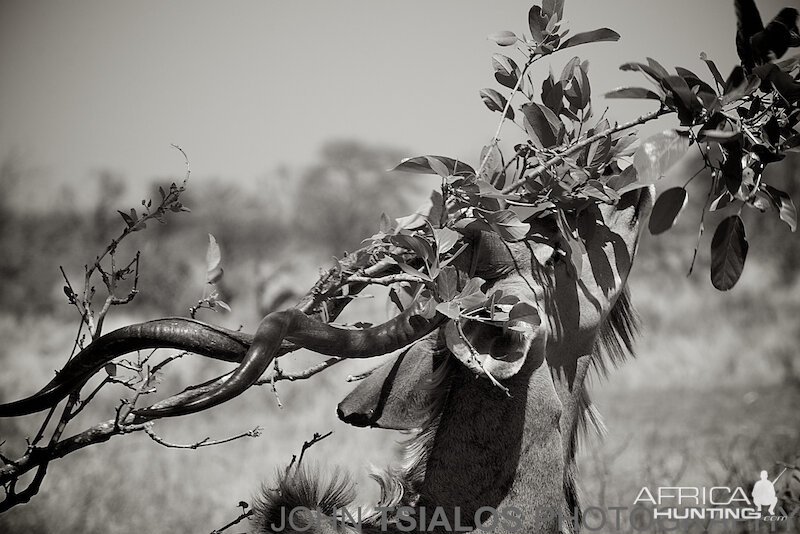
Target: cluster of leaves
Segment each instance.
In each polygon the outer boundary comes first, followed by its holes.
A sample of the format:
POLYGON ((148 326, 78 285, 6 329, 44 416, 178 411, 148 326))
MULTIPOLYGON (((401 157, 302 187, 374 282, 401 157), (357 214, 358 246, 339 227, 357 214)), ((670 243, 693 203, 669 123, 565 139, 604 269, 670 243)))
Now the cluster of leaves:
MULTIPOLYGON (((161 201, 154 207, 151 199, 141 201, 143 211, 138 212, 132 207, 128 212, 118 211, 126 224, 118 236, 109 243, 103 252, 96 257, 94 262, 85 266, 83 289, 77 292, 62 268, 65 284, 63 290, 70 304, 74 306, 81 315, 81 328, 86 326, 93 340, 102 334, 104 321, 111 307, 130 303, 138 293, 139 267, 139 252, 129 262, 122 265, 118 264, 117 254, 120 243, 133 233, 146 228, 147 221, 154 219, 164 224, 167 212, 190 212, 180 201, 181 194, 186 190, 189 174, 187 159, 187 174, 181 185, 172 182, 168 192, 159 186, 161 201), (95 279, 98 274, 106 290, 106 296, 100 309, 96 309, 94 301, 97 294, 95 279), (129 280, 132 275, 133 279, 124 297, 119 295, 121 283, 129 280)), ((179 151, 186 157, 182 150, 176 146, 179 151)), ((77 338, 81 338, 80 330, 77 338)))
POLYGON ((136 209, 131 208, 128 213, 118 210, 126 225, 126 230, 129 232, 139 231, 146 228, 146 224, 147 220, 154 219, 162 224, 166 224, 166 215, 169 211, 174 212, 188 212, 191 210, 180 202, 179 197, 185 190, 185 184, 179 187, 174 181, 170 186, 168 191, 161 186, 158 188, 161 198, 160 202, 154 209, 152 199, 146 200, 142 200, 141 204, 144 209, 141 213, 137 213, 136 209))
MULTIPOLYGON (((480 290, 485 281, 478 277, 461 278, 452 264, 467 247, 462 235, 480 230, 494 232, 509 243, 530 239, 536 231, 533 219, 554 216, 560 232, 559 246, 570 259, 574 273, 580 273, 585 249, 580 230, 584 218, 597 212, 588 208, 599 202, 616 203, 625 192, 644 185, 637 181, 636 169, 624 159, 633 156, 636 138, 618 125, 593 118, 588 63, 576 57, 567 62, 558 77, 552 73, 540 84, 535 85, 528 69, 535 62, 565 48, 586 43, 617 40, 620 35, 607 28, 572 35, 562 27, 563 1, 545 1, 542 6, 534 6, 529 13, 530 36, 501 32, 489 37, 503 48, 515 46, 525 59, 522 68, 508 55, 496 54, 491 58, 497 83, 511 91, 508 99, 495 89, 482 89, 480 95, 487 107, 502 114, 499 128, 492 142, 483 149, 479 169, 455 159, 442 156, 421 156, 404 160, 393 170, 439 175, 442 189, 433 193, 429 212, 392 221, 384 216, 379 232, 368 241, 376 262, 395 263, 400 274, 382 278, 380 283, 391 284, 390 299, 402 310, 422 300, 423 315, 443 314, 459 325, 464 318, 507 329, 528 329, 539 324, 538 311, 515 296, 495 294, 490 298, 480 290), (507 162, 499 146, 500 128, 508 121, 527 132, 528 142, 514 147, 514 154, 507 162), (523 102, 515 110, 511 104, 516 96, 523 102)), ((452 352, 479 354, 462 333, 447 338, 452 352)))
MULTIPOLYGON (((636 87, 619 89, 606 96, 654 99, 659 101, 663 107, 677 114, 681 128, 659 134, 647 140, 637 154, 635 164, 645 179, 657 179, 671 163, 683 156, 694 145, 702 157, 703 167, 682 186, 666 190, 657 199, 649 225, 651 233, 658 234, 671 229, 688 202, 687 185, 704 170, 708 170, 708 194, 700 224, 699 235, 703 233, 703 219, 706 213, 725 210, 728 214, 717 226, 711 244, 711 281, 716 289, 725 290, 733 287, 742 273, 749 248, 741 213, 745 206, 762 212, 773 211, 795 232, 797 223, 796 209, 788 194, 764 181, 764 171, 769 164, 782 160, 786 152, 800 147, 800 134, 797 129, 800 118, 800 110, 771 86, 754 75, 741 76, 736 68, 728 79, 724 80, 715 64, 703 54, 701 58, 705 61, 713 78, 714 87, 686 68, 677 67, 673 75, 655 60, 648 58, 646 63, 629 63, 622 66, 623 70, 640 71, 655 86, 653 90, 636 87)), ((794 60, 779 66, 787 71, 800 70, 800 62, 794 60)))
MULTIPOLYGON (((498 214, 483 220, 462 218, 457 225, 447 215, 448 203, 439 191, 433 193, 431 209, 426 213, 419 213, 393 221, 384 215, 381 220, 380 231, 367 240, 373 261, 395 266, 399 274, 386 276, 371 282, 390 285, 389 298, 401 311, 417 303, 423 317, 432 318, 437 312, 454 320, 457 326, 464 319, 486 323, 499 328, 524 331, 526 325, 538 325, 540 320, 538 313, 532 306, 515 296, 496 293, 489 297, 482 290, 485 280, 477 276, 467 276, 453 264, 469 248, 460 230, 471 224, 489 224, 508 239, 513 239, 522 223, 503 225, 498 214)), ((463 190, 462 178, 455 173, 461 172, 474 177, 466 167, 446 158, 430 158, 427 162, 449 176, 448 180, 459 185, 458 192, 463 190)), ((480 355, 463 333, 457 338, 447 338, 449 348, 467 360, 480 355)))
MULTIPOLYGON (((534 83, 528 68, 534 63, 560 50, 587 43, 618 40, 619 34, 607 28, 572 35, 562 26, 563 0, 546 0, 530 9, 528 17, 530 36, 503 31, 489 37, 502 48, 514 47, 525 61, 516 61, 508 55, 496 54, 491 58, 496 81, 511 92, 507 97, 492 87, 479 92, 488 109, 502 114, 496 135, 481 153, 478 170, 461 161, 441 156, 423 156, 404 160, 395 170, 439 175, 442 179, 441 211, 430 223, 457 230, 480 229, 493 231, 509 242, 530 238, 532 219, 553 216, 560 230, 559 243, 578 273, 586 247, 580 230, 596 203, 616 204, 624 193, 656 182, 695 145, 701 153, 705 169, 710 169, 709 199, 703 212, 729 209, 735 212, 720 223, 712 241, 711 283, 720 290, 731 289, 741 275, 748 248, 740 212, 744 205, 763 211, 775 210, 794 232, 796 224, 795 208, 787 194, 764 182, 763 171, 769 163, 782 159, 785 151, 795 149, 800 142, 797 126, 800 111, 752 74, 724 80, 713 62, 703 55, 714 80, 709 84, 688 69, 677 67, 673 75, 655 60, 622 65, 621 70, 642 72, 654 85, 654 89, 627 86, 608 93, 606 97, 650 99, 659 102, 658 109, 623 125, 593 118, 588 63, 576 57, 568 61, 558 77, 551 72, 541 83, 534 83), (671 112, 677 115, 680 127, 655 135, 640 145, 634 127, 671 112), (500 130, 505 123, 514 123, 527 134, 528 142, 515 146, 513 156, 505 158, 499 146, 500 130), (518 106, 511 105, 515 96, 522 101, 518 106)), ((688 191, 685 186, 666 190, 658 197, 650 224, 651 233, 658 234, 671 228, 688 201, 688 191)), ((782 64, 784 70, 798 67, 782 64)))

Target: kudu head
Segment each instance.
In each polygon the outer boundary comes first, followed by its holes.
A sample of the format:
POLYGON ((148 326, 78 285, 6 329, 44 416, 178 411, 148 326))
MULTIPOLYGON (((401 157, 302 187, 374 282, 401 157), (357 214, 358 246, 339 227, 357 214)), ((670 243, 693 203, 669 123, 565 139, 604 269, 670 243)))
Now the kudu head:
MULTIPOLYGON (((625 286, 636 249, 640 225, 650 212, 652 191, 645 188, 626 193, 618 204, 595 207, 576 225, 586 249, 581 262, 570 261, 564 251, 554 221, 540 220, 531 229, 538 239, 510 243, 487 231, 468 235, 469 249, 455 264, 460 271, 482 277, 489 302, 514 302, 528 315, 501 327, 481 319, 450 320, 374 371, 338 407, 339 418, 354 425, 417 431, 417 437, 409 442, 405 466, 376 477, 382 487, 382 507, 407 506, 440 510, 452 528, 455 515, 472 528, 480 524, 475 515, 481 507, 514 510, 527 532, 551 532, 557 527, 556 515, 579 517, 573 479, 576 429, 585 416, 589 401, 582 386, 588 366, 602 356, 604 345, 615 356, 630 346, 633 324, 625 286)), ((261 507, 261 525, 266 531, 278 523, 280 514, 299 506, 314 508, 321 503, 303 500, 310 482, 301 470, 294 481, 284 481, 280 493, 268 493, 261 507)), ((340 493, 341 488, 330 487, 327 494, 340 493)))
POLYGON ((569 222, 579 233, 585 247, 581 262, 570 262, 553 219, 534 220, 530 233, 535 239, 511 243, 503 240, 493 232, 481 231, 468 235, 470 247, 454 264, 463 273, 471 272, 483 280, 487 301, 501 303, 504 299, 527 304, 530 316, 518 321, 511 320, 500 326, 482 317, 447 322, 440 329, 377 369, 339 406, 341 419, 354 425, 401 429, 417 428, 431 416, 420 408, 428 403, 424 398, 432 389, 423 386, 432 369, 430 365, 417 365, 417 355, 432 355, 445 346, 454 357, 479 375, 503 381, 519 373, 529 373, 545 363, 574 377, 580 357, 597 353, 598 339, 604 337, 615 355, 630 342, 631 317, 626 291, 626 282, 636 250, 641 221, 647 217, 652 203, 650 189, 642 188, 625 194, 618 204, 594 206, 582 215, 582 223, 569 222))

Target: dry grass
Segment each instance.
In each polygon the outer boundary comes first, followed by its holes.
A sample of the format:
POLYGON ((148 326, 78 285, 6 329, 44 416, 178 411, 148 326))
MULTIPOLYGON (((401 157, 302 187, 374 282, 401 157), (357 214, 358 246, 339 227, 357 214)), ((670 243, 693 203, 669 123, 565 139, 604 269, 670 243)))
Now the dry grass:
MULTIPOLYGON (((702 283, 695 286, 677 278, 639 275, 632 292, 646 323, 637 359, 595 385, 595 397, 610 430, 605 440, 587 439, 581 458, 586 505, 629 506, 642 485, 670 483, 707 484, 729 480, 744 484, 755 481, 754 472, 800 451, 800 393, 787 383, 796 371, 798 287, 777 289, 768 273, 754 271, 755 265, 732 295, 719 295, 702 283)), ((209 532, 238 515, 237 502, 250 499, 263 481, 267 481, 298 452, 302 443, 316 432, 334 431, 333 435, 312 448, 307 460, 325 467, 340 464, 352 470, 366 502, 376 498, 377 487, 367 479, 367 463, 386 464, 400 435, 390 432, 349 428, 337 421, 334 407, 351 387, 343 378, 374 363, 346 364, 303 384, 280 384, 283 409, 279 409, 269 388, 259 388, 203 415, 159 423, 156 429, 169 441, 191 443, 207 437, 225 437, 260 425, 267 429, 262 437, 194 451, 168 450, 141 436, 128 436, 83 450, 51 465, 40 495, 29 505, 18 507, 0 517, 1 532, 209 532)), ((5 400, 17 397, 46 382, 65 357, 72 340, 72 327, 51 319, 18 321, 4 316, 0 320, 0 358, 4 371, 0 377, 0 397, 5 400)), ((161 390, 167 392, 222 371, 225 364, 181 360, 161 390)), ((17 421, 0 421, 0 435, 7 455, 19 451, 24 436, 34 430, 40 415, 17 421)), ((122 390, 109 389, 81 424, 110 417, 122 390)), ((367 301, 345 321, 371 316, 383 309, 378 301, 367 301)), ((256 320, 251 316, 228 318, 230 324, 252 330, 256 320)), ((118 316, 117 325, 134 319, 118 316)))

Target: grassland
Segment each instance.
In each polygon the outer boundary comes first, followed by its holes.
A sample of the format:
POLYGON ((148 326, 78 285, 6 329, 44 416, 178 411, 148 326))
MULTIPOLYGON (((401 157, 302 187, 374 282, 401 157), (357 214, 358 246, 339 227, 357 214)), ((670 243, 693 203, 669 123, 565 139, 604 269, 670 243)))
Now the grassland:
MULTIPOLYGON (((584 503, 595 506, 630 506, 642 486, 731 484, 752 485, 760 469, 774 470, 776 461, 794 461, 800 450, 800 390, 797 386, 797 314, 800 286, 776 287, 770 271, 749 272, 734 294, 722 296, 698 282, 665 275, 656 279, 650 266, 645 265, 631 288, 644 322, 637 358, 592 384, 596 403, 605 418, 607 435, 585 437, 580 458, 584 503)), ((264 436, 196 450, 165 449, 143 435, 124 436, 84 450, 52 463, 39 497, 0 516, 0 532, 110 533, 143 531, 208 532, 238 515, 237 502, 250 500, 262 482, 267 483, 313 433, 334 430, 334 434, 312 448, 307 460, 326 470, 337 464, 353 471, 365 503, 376 498, 376 486, 367 477, 368 464, 381 466, 392 460, 398 433, 348 428, 336 420, 334 406, 350 387, 343 379, 364 367, 349 364, 302 384, 279 384, 281 409, 269 388, 261 388, 199 417, 186 417, 156 425, 157 432, 170 441, 186 443, 236 434, 259 425, 265 428, 264 436)), ((0 380, 3 399, 16 397, 45 382, 62 360, 73 335, 72 326, 57 318, 21 319, 6 316, 0 320, 2 374, 0 380)), ((161 387, 165 392, 222 371, 224 364, 182 360, 161 387)), ((4 455, 13 456, 24 444, 21 438, 33 431, 40 415, 17 421, 0 421, 4 455)), ((110 388, 75 428, 112 417, 114 404, 124 391, 110 388)), ((297 366, 314 360, 314 356, 304 355, 297 366)), ((136 319, 122 316, 116 319, 118 325, 136 319)), ((246 328, 252 328, 253 317, 243 317, 246 328)))

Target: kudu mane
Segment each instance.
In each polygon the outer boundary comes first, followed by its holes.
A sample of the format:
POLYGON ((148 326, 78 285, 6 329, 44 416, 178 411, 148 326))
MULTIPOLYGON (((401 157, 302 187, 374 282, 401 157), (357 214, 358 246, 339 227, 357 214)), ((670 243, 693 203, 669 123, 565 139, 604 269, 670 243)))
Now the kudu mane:
MULTIPOLYGON (((381 497, 376 507, 414 506, 418 500, 434 438, 439 430, 439 422, 449 394, 452 380, 460 364, 448 354, 447 348, 438 348, 438 352, 444 357, 430 378, 429 387, 436 393, 430 396, 429 419, 420 429, 413 431, 408 439, 400 443, 402 463, 369 474, 380 485, 381 497)), ((278 474, 277 487, 263 487, 261 496, 256 500, 257 532, 270 532, 270 524, 278 524, 281 511, 303 507, 319 511, 332 517, 343 508, 352 510, 355 518, 356 485, 350 474, 336 468, 327 480, 318 468, 309 469, 303 466, 292 471, 278 474)), ((598 333, 591 356, 591 366, 599 376, 605 377, 610 369, 634 354, 633 345, 638 326, 638 318, 633 308, 627 287, 621 291, 598 333)), ((582 386, 578 398, 574 429, 561 429, 572 433, 567 456, 573 457, 578 447, 578 437, 592 430, 602 434, 604 427, 598 413, 593 407, 588 392, 582 386)), ((573 472, 564 481, 567 501, 577 507, 578 499, 573 472)), ((363 530, 369 532, 377 520, 377 513, 362 513, 363 530)))

